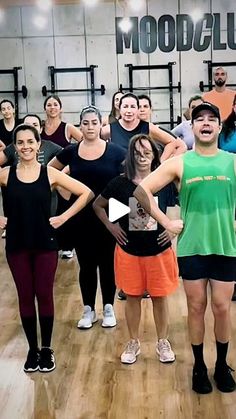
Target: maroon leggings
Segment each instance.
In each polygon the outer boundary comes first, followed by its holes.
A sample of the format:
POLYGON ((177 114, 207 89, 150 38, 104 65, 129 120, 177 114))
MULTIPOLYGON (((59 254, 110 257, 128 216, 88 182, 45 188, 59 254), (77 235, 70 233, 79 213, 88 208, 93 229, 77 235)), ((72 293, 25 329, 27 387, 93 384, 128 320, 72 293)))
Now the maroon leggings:
POLYGON ((24 317, 34 316, 36 312, 35 305, 35 296, 38 303, 38 311, 40 316, 53 316, 54 312, 53 295, 53 286, 55 274, 57 266, 57 260, 58 258, 57 251, 20 251, 18 252, 7 252, 6 255, 9 266, 15 282, 18 294, 20 314, 24 317))

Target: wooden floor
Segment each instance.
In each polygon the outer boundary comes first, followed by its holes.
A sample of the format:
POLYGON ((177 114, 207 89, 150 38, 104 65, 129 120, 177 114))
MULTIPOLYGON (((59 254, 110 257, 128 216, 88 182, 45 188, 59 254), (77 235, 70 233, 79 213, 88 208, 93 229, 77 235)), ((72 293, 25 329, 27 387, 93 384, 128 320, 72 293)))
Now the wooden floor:
MULTIPOLYGON (((115 306, 118 322, 117 327, 109 330, 101 328, 101 320, 89 331, 79 331, 76 325, 82 309, 81 298, 77 282, 78 270, 76 260, 60 261, 55 284, 55 322, 53 342, 57 364, 56 370, 50 374, 35 373, 31 375, 25 374, 22 369, 26 355, 27 347, 20 323, 16 294, 13 282, 5 260, 4 247, 4 240, 0 238, 0 264, 1 268, 0 289, 0 415, 1 419, 157 419, 205 419, 236 419, 236 393, 222 394, 215 387, 211 395, 197 396, 191 389, 191 377, 192 359, 186 325, 186 304, 181 282, 177 292, 169 298, 170 318, 170 338, 177 357, 176 362, 170 365, 163 365, 157 359, 155 353, 155 331, 152 318, 151 300, 143 300, 142 305, 143 310, 140 334, 142 353, 134 365, 121 365, 119 357, 128 337, 124 317, 125 302, 116 300, 115 306)), ((206 341, 206 360, 212 378, 215 356, 214 338, 212 331, 212 316, 208 310, 206 318, 208 337, 206 341)), ((232 303, 232 313, 233 325, 229 361, 230 365, 236 368, 236 303, 232 303)), ((99 295, 97 304, 97 308, 100 318, 102 309, 99 295)))

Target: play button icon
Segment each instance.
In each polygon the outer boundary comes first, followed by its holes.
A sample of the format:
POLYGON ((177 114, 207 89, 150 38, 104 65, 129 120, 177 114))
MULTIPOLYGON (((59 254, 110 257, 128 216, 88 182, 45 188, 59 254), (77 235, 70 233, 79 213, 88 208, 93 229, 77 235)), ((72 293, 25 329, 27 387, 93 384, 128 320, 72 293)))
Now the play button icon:
POLYGON ((110 198, 108 202, 108 217, 110 222, 113 222, 117 220, 130 212, 130 208, 119 201, 113 198, 110 198))

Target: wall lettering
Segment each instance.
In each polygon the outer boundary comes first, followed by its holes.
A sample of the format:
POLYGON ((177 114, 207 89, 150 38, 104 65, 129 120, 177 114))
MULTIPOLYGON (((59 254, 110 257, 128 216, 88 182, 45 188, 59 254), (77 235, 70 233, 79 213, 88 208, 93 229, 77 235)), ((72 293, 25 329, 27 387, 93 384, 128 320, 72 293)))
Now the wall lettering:
POLYGON ((119 24, 122 18, 116 17, 116 48, 117 54, 123 54, 125 49, 132 49, 132 53, 138 53, 141 51, 148 54, 154 52, 158 49, 163 52, 171 52, 176 48, 177 51, 188 51, 192 49, 199 52, 204 51, 212 45, 213 50, 225 50, 229 48, 235 51, 236 47, 236 42, 235 35, 236 31, 235 24, 235 13, 227 13, 227 41, 223 42, 221 38, 221 13, 206 13, 195 25, 190 15, 184 14, 179 14, 174 17, 170 15, 162 15, 156 21, 155 17, 149 15, 143 16, 139 21, 139 17, 131 17, 132 28, 127 34, 121 31, 119 24))

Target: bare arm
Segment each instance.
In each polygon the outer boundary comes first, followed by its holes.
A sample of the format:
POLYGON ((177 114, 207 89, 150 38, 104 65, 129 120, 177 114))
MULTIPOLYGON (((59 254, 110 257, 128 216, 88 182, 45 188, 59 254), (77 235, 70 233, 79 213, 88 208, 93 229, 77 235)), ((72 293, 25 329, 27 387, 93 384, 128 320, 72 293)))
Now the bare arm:
POLYGON ((70 140, 73 139, 74 139, 79 142, 82 140, 82 133, 79 128, 74 126, 75 125, 69 124, 67 124, 67 135, 70 140))
POLYGON ((110 124, 106 124, 108 125, 103 126, 101 130, 101 138, 105 140, 106 140, 110 139, 111 133, 110 124))
POLYGON ((56 228, 60 226, 70 218, 76 214, 88 204, 94 196, 94 194, 87 186, 80 182, 74 179, 62 172, 57 170, 52 167, 48 167, 48 174, 50 183, 53 188, 57 188, 58 186, 64 188, 69 191, 73 194, 78 196, 77 200, 64 212, 60 216, 56 217, 51 217, 50 222, 53 227, 56 228))
MULTIPOLYGON (((48 166, 54 167, 56 169, 62 171, 67 174, 69 175, 70 171, 69 166, 65 166, 61 163, 59 161, 55 156, 48 164, 48 166)), ((59 193, 65 200, 69 200, 71 196, 71 192, 59 186, 56 187, 56 188, 59 193)))
POLYGON ((183 227, 183 220, 170 220, 159 208, 153 196, 154 194, 168 184, 173 181, 179 182, 182 176, 183 165, 181 157, 175 157, 160 165, 156 170, 149 175, 139 184, 134 193, 134 195, 141 204, 144 209, 155 219, 168 231, 175 234, 179 234, 183 227))
POLYGON ((96 199, 93 204, 93 208, 95 212, 98 217, 103 223, 108 230, 115 238, 119 244, 124 245, 125 245, 127 241, 126 234, 122 229, 119 224, 119 223, 114 224, 110 222, 106 212, 105 209, 108 205, 108 200, 103 197, 100 194, 96 199))
POLYGON ((181 138, 176 138, 170 143, 166 145, 163 152, 161 156, 161 162, 162 162, 170 158, 170 157, 177 156, 186 152, 187 151, 187 147, 183 140, 179 139, 181 138))
POLYGON ((2 151, 0 151, 0 166, 1 166, 7 162, 7 158, 4 152, 2 151))
POLYGON ((108 125, 109 123, 109 117, 110 116, 106 115, 102 117, 102 127, 108 125))
POLYGON ((54 157, 53 159, 49 161, 47 166, 49 166, 54 167, 54 168, 59 170, 63 170, 66 166, 59 162, 60 161, 56 158, 58 157, 54 157))
POLYGON ((187 152, 187 147, 185 143, 179 138, 175 138, 169 133, 163 130, 156 125, 149 123, 149 133, 152 138, 165 146, 161 159, 163 161, 175 155, 183 154, 186 150, 187 152))
POLYGON ((6 147, 6 146, 2 140, 0 140, 0 151, 3 151, 6 147))
MULTIPOLYGON (((5 168, 0 169, 0 186, 6 186, 7 184, 9 173, 9 167, 5 167, 5 168)), ((3 229, 6 227, 7 223, 7 217, 3 216, 0 216, 0 228, 3 229)))

